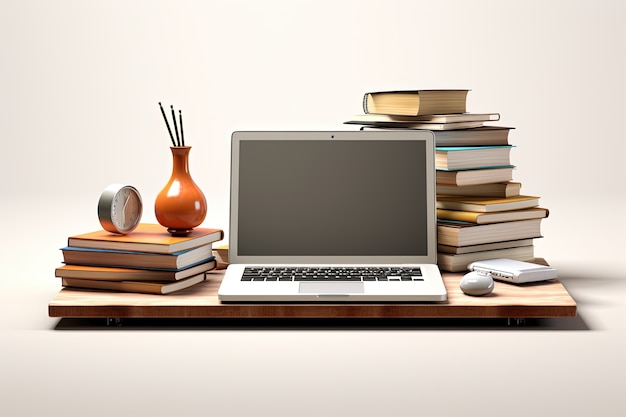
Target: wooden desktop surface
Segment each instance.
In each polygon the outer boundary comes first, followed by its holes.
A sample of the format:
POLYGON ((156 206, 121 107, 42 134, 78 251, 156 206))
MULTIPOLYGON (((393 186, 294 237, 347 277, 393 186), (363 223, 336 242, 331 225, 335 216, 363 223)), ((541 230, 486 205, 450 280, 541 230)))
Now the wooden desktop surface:
POLYGON ((207 274, 207 280, 191 288, 167 295, 156 295, 63 288, 49 304, 49 316, 65 318, 529 318, 574 317, 577 310, 576 303, 558 279, 532 284, 517 285, 496 281, 493 293, 483 297, 474 297, 463 294, 458 285, 463 273, 442 273, 448 293, 448 301, 441 303, 326 303, 321 304, 301 303, 231 303, 223 304, 218 300, 217 293, 224 271, 216 270, 207 274))

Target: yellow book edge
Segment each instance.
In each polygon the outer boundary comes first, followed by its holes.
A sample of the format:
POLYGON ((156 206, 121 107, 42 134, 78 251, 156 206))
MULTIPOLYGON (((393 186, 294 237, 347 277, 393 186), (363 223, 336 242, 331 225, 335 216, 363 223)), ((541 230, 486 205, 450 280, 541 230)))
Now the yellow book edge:
POLYGON ((456 221, 479 224, 486 223, 492 223, 508 221, 526 220, 530 219, 545 218, 549 216, 549 210, 545 208, 537 207, 527 209, 511 210, 507 211, 485 212, 479 212, 443 209, 437 209, 437 219, 456 221))

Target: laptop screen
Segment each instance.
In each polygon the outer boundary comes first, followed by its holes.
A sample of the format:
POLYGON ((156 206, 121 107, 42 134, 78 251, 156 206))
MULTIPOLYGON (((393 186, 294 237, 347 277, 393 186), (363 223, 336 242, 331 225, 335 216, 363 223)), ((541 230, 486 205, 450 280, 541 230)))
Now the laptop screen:
POLYGON ((370 263, 400 259, 424 259, 432 257, 435 228, 434 211, 433 135, 429 132, 382 132, 236 132, 233 136, 233 180, 231 205, 237 210, 231 213, 231 243, 231 255, 235 241, 236 256, 257 261, 261 258, 284 262, 288 259, 311 262, 355 261, 370 263))

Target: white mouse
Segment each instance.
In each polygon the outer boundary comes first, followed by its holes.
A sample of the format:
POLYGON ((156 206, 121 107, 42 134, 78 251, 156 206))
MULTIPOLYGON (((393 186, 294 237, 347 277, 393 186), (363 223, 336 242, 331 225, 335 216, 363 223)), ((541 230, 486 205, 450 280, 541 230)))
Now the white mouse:
POLYGON ((493 279, 490 274, 485 274, 473 271, 464 275, 461 279, 459 284, 461 289, 465 294, 475 296, 480 296, 488 294, 492 292, 494 288, 494 283, 493 279))

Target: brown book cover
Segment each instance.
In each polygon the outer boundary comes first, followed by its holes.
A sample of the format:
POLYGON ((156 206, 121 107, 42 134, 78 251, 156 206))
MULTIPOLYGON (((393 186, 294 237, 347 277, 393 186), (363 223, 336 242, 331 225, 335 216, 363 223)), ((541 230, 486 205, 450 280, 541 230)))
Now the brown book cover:
POLYGON ((438 184, 436 188, 438 195, 456 195, 463 196, 486 197, 498 197, 500 198, 516 196, 520 195, 521 183, 517 182, 503 182, 499 183, 494 183, 465 186, 446 185, 438 184))
POLYGON ((150 224, 142 223, 132 232, 125 235, 114 234, 103 230, 68 237, 68 246, 74 247, 134 251, 156 253, 174 253, 222 240, 224 236, 223 230, 210 228, 195 228, 187 236, 172 236, 165 227, 158 224, 150 224))
POLYGON ((212 243, 173 253, 160 253, 129 251, 124 251, 108 249, 83 248, 79 247, 67 247, 61 248, 65 264, 100 266, 158 270, 180 270, 203 263, 207 262, 213 259, 212 248, 212 243))
POLYGON ((538 206, 539 197, 522 195, 503 198, 481 197, 457 196, 451 196, 437 195, 436 209, 457 210, 461 211, 482 212, 480 213, 524 209, 536 207, 538 206))
POLYGON ((212 260, 181 270, 175 270, 171 271, 127 268, 109 267, 86 265, 79 265, 69 264, 61 266, 55 269, 55 276, 61 278, 70 278, 100 280, 111 281, 157 281, 161 282, 170 281, 176 281, 206 272, 216 268, 217 260, 212 260))
POLYGON ((86 279, 66 278, 62 278, 62 285, 67 287, 83 288, 116 291, 155 294, 167 294, 185 289, 197 284, 205 280, 205 272, 191 277, 172 282, 157 282, 135 281, 107 281, 86 279))

